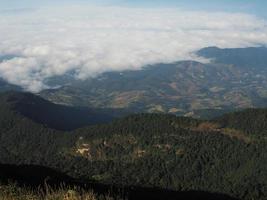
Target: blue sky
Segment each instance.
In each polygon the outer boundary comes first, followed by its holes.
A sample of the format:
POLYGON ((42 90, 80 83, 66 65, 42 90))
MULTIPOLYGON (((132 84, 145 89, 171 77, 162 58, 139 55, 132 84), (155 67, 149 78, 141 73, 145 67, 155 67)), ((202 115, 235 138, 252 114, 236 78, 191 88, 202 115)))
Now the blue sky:
POLYGON ((33 0, 0 0, 0 6, 2 9, 15 8, 42 7, 41 6, 53 5, 74 4, 92 3, 100 5, 110 5, 123 6, 146 7, 172 7, 174 6, 191 10, 219 11, 230 12, 243 12, 253 14, 267 19, 267 0, 96 0, 56 0, 58 1, 52 0, 45 0, 41 1, 33 0))

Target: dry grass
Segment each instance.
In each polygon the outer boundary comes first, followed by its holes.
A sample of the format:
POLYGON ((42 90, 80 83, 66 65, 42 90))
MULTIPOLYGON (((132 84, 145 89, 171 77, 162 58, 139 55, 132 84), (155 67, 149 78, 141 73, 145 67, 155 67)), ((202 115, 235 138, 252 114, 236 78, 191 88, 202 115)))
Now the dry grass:
POLYGON ((237 139, 242 141, 248 144, 253 142, 253 141, 250 137, 246 135, 242 132, 238 130, 234 129, 227 128, 223 129, 222 128, 222 133, 225 135, 229 136, 229 137, 237 139))
POLYGON ((204 122, 200 124, 194 129, 197 131, 219 131, 220 129, 220 125, 216 123, 206 122, 204 122))
POLYGON ((195 128, 193 130, 197 131, 206 132, 214 132, 222 134, 228 136, 228 137, 236 139, 242 141, 246 143, 251 143, 253 142, 251 138, 249 136, 242 132, 242 131, 230 128, 221 128, 219 124, 215 123, 208 122, 204 122, 200 124, 195 128))
POLYGON ((99 198, 91 191, 85 191, 78 188, 63 187, 63 186, 58 189, 55 190, 48 186, 47 185, 45 189, 38 188, 40 189, 31 189, 24 187, 20 187, 15 184, 11 184, 7 185, 1 185, 0 188, 0 200, 100 200, 98 199, 112 200, 113 198, 107 196, 99 198))

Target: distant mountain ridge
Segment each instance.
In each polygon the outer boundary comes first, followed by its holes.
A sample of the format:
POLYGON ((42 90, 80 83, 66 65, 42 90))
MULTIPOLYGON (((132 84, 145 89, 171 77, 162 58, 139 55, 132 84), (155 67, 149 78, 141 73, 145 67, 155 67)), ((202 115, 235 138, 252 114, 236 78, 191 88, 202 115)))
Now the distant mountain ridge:
POLYGON ((0 92, 15 91, 22 91, 22 88, 18 86, 11 84, 10 84, 1 78, 0 79, 0 92))
POLYGON ((202 57, 213 59, 213 62, 217 63, 230 64, 241 67, 252 68, 260 70, 266 70, 267 66, 267 48, 265 47, 257 47, 241 48, 223 49, 216 47, 210 47, 206 48, 203 48, 196 53, 200 56, 204 56, 202 57))
POLYGON ((146 67, 142 70, 136 71, 111 72, 105 73, 97 77, 82 81, 76 80, 70 81, 66 85, 54 90, 45 90, 40 93, 41 96, 53 102, 62 103, 69 105, 79 105, 98 108, 115 108, 126 109, 132 112, 149 112, 170 113, 178 115, 210 118, 221 115, 227 112, 246 108, 267 106, 267 47, 231 49, 220 49, 215 47, 211 47, 200 50, 197 54, 212 60, 210 63, 202 63, 194 61, 184 61, 168 64, 158 64, 146 67))
MULTIPOLYGON (((148 112, 171 113, 176 115, 211 118, 218 116, 230 111, 241 110, 245 108, 262 107, 267 107, 267 69, 266 65, 267 61, 267 47, 259 47, 223 49, 216 47, 207 47, 196 52, 197 55, 205 58, 210 59, 211 63, 201 63, 193 61, 183 61, 167 64, 158 64, 144 67, 143 70, 135 71, 110 72, 102 74, 100 76, 82 81, 74 78, 74 72, 70 72, 64 76, 54 77, 45 80, 45 84, 58 89, 52 89, 41 91, 40 96, 57 104, 70 105, 68 106, 108 109, 122 109, 128 113, 148 112)), ((10 84, 3 80, 0 80, 0 91, 10 91, 8 90, 22 91, 22 88, 10 84)))

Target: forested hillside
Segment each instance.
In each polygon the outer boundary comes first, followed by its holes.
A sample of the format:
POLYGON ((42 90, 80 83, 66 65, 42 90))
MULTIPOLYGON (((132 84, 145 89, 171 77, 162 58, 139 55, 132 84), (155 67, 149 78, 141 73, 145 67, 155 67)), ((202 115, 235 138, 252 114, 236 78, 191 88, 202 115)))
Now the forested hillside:
POLYGON ((267 133, 267 109, 248 109, 241 112, 237 112, 226 114, 223 116, 216 119, 222 126, 225 126, 233 128, 242 130, 248 134, 253 135, 251 136, 255 135, 257 137, 261 136, 266 139, 267 133))
POLYGON ((87 181, 122 186, 134 186, 149 187, 181 191, 196 190, 227 194, 234 197, 246 200, 256 199, 263 200, 267 198, 267 153, 265 129, 265 120, 261 117, 267 115, 266 110, 252 110, 226 115, 219 119, 208 121, 162 114, 139 114, 116 120, 107 124, 90 126, 67 132, 51 129, 26 117, 14 111, 9 101, 10 95, 2 95, 0 107, 0 162, 12 164, 26 164, 46 166, 57 170, 81 181, 87 181), (249 117, 251 121, 258 119, 257 124, 250 126, 245 125, 249 117))

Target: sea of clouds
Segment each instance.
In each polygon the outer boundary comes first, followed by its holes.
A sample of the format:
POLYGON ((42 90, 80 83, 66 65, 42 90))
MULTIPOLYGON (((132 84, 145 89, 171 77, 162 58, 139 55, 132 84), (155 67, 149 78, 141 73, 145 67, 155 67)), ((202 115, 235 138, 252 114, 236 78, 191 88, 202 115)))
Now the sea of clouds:
POLYGON ((65 6, 61 7, 49 7, 37 9, 13 10, 0 11, 0 77, 13 84, 18 85, 29 91, 36 92, 49 87, 43 81, 49 78, 63 75, 68 72, 75 72, 76 79, 86 79, 107 71, 119 71, 128 69, 137 70, 148 64, 163 63, 169 63, 181 60, 203 60, 195 55, 194 52, 204 47, 213 46, 224 48, 256 46, 267 44, 267 22, 255 16, 239 13, 227 13, 191 11, 176 9, 159 9, 115 7, 65 6))

